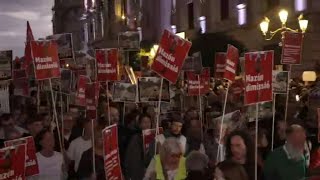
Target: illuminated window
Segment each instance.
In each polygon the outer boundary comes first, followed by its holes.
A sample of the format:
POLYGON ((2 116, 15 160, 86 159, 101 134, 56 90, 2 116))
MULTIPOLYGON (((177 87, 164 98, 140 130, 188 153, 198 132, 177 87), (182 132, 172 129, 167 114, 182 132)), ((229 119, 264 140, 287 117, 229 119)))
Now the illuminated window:
POLYGON ((247 22, 247 18, 246 5, 242 3, 243 4, 239 4, 237 5, 238 15, 238 24, 241 25, 245 25, 247 22))
POLYGON ((302 11, 306 10, 307 6, 307 0, 295 0, 295 10, 299 12, 302 11))
POLYGON ((176 34, 177 30, 176 25, 171 25, 171 30, 173 34, 176 34))
POLYGON ((199 16, 199 22, 201 30, 201 34, 204 34, 206 31, 206 17, 205 16, 201 16, 200 18, 199 16))

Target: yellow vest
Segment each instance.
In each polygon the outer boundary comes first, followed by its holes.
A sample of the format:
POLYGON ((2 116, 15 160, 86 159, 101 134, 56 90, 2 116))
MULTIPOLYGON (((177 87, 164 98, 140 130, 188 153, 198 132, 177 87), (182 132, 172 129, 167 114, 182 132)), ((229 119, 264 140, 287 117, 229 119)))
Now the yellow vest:
MULTIPOLYGON (((186 179, 187 175, 187 173, 185 163, 185 158, 183 157, 181 157, 179 163, 179 165, 177 173, 174 179, 175 180, 182 180, 186 179)), ((165 180, 164 173, 163 175, 163 170, 161 162, 160 157, 161 156, 157 155, 155 157, 155 162, 156 178, 158 180, 165 180)))

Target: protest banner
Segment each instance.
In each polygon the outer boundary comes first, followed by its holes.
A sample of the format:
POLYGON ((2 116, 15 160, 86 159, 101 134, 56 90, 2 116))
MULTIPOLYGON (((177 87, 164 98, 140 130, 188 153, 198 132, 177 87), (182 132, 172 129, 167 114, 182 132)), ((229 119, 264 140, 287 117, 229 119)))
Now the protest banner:
POLYGON ((296 64, 301 64, 302 51, 303 37, 303 33, 299 32, 295 32, 285 31, 283 35, 282 46, 282 55, 281 64, 291 64, 289 65, 296 64))
POLYGON ((225 70, 226 64, 226 53, 222 52, 219 52, 215 53, 215 70, 214 77, 219 79, 223 78, 225 70))
POLYGON ((0 180, 24 180, 26 179, 25 175, 26 157, 26 147, 25 143, 20 145, 7 147, 2 149, 0 149, 0 180))
POLYGON ((12 50, 9 50, 5 51, 0 51, 0 80, 5 80, 12 79, 12 63, 13 57, 12 50))
MULTIPOLYGON (((156 135, 156 129, 147 129, 142 131, 143 137, 143 143, 144 153, 146 154, 149 150, 151 143, 154 142, 156 135)), ((163 128, 161 127, 159 127, 159 134, 163 134, 163 128)))
POLYGON ((273 65, 274 51, 261 51, 259 52, 250 52, 245 54, 245 94, 245 99, 244 103, 247 105, 254 104, 262 102, 272 101, 272 73, 273 65))
POLYGON ((164 32, 161 38, 159 46, 153 62, 151 66, 151 69, 162 77, 174 84, 176 83, 178 76, 183 64, 186 57, 191 47, 191 42, 188 41, 179 37, 179 36, 173 34, 167 30, 164 30, 164 32))
POLYGON ((31 41, 31 45, 32 55, 34 61, 34 65, 35 77, 37 80, 41 80, 53 78, 60 78, 60 70, 58 54, 58 48, 56 43, 52 41, 31 41))
POLYGON ((72 33, 65 33, 61 34, 56 34, 49 36, 47 36, 47 39, 52 40, 56 42, 58 46, 58 55, 60 62, 60 66, 63 67, 69 66, 71 64, 75 64, 74 56, 73 47, 72 33))
POLYGON ((143 77, 138 79, 139 91, 139 98, 141 102, 159 101, 159 93, 160 95, 161 93, 161 101, 165 101, 168 102, 170 101, 170 95, 169 82, 167 81, 165 81, 162 83, 162 87, 161 84, 162 78, 154 77, 143 77), (160 93, 160 90, 163 91, 160 93))
POLYGON ((289 76, 289 72, 287 71, 283 71, 273 70, 272 75, 273 73, 272 85, 273 89, 273 93, 279 94, 283 94, 287 93, 288 84, 289 76))
POLYGON ((119 151, 118 142, 118 133, 117 124, 107 127, 102 131, 103 135, 104 159, 104 166, 106 177, 106 179, 114 179, 121 180, 123 179, 121 170, 120 161, 119 151))
POLYGON ((237 48, 231 45, 228 45, 228 49, 226 55, 226 61, 225 65, 224 78, 232 82, 233 81, 235 80, 236 72, 239 59, 239 52, 237 48))
POLYGON ((24 144, 26 145, 26 165, 25 176, 28 177, 33 176, 39 174, 39 169, 36 154, 36 149, 34 140, 32 136, 28 136, 28 137, 21 138, 13 140, 5 141, 5 146, 7 147, 19 145, 24 144))
POLYGON ((97 74, 97 79, 99 82, 114 81, 118 80, 118 49, 114 48, 112 49, 100 49, 96 50, 96 54, 97 74))
POLYGON ((118 34, 118 43, 119 47, 126 49, 140 49, 140 35, 138 31, 125 31, 127 32, 122 32, 118 34))
POLYGON ((77 86, 77 88, 75 100, 75 104, 79 106, 86 106, 86 85, 88 82, 88 78, 86 76, 82 76, 80 75, 78 79, 77 86))
POLYGON ((116 102, 134 102, 136 101, 137 91, 136 93, 137 88, 135 84, 127 83, 122 83, 118 82, 113 85, 113 94, 112 92, 113 97, 113 101, 116 102))
POLYGON ((210 88, 210 69, 208 68, 204 68, 201 73, 200 75, 195 74, 195 73, 190 71, 186 72, 187 80, 187 91, 189 96, 194 96, 203 95, 209 92, 210 88))
POLYGON ((97 107, 98 103, 99 95, 100 86, 98 82, 94 82, 92 83, 88 83, 87 82, 85 91, 86 105, 86 116, 91 119, 96 119, 97 117, 97 107))

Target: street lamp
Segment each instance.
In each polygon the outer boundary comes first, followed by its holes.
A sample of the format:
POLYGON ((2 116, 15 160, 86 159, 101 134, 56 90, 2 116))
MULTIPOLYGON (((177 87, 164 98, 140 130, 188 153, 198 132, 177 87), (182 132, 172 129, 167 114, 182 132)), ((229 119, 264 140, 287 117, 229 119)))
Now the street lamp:
MULTIPOLYGON (((279 11, 279 18, 282 24, 282 26, 274 31, 269 31, 269 25, 270 21, 266 16, 264 19, 260 24, 260 29, 264 36, 266 40, 270 40, 279 32, 289 31, 294 32, 299 32, 299 30, 297 29, 295 30, 288 27, 286 25, 288 17, 288 11, 287 11, 283 9, 279 11)), ((300 15, 298 19, 301 33, 305 33, 306 32, 308 24, 308 20, 304 19, 302 15, 300 15)))

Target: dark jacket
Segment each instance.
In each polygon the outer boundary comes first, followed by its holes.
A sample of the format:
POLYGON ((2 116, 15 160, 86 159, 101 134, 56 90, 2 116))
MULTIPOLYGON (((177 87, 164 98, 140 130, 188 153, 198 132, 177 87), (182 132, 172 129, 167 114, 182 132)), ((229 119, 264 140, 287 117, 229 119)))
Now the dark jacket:
MULTIPOLYGON (((93 173, 93 166, 92 155, 93 151, 91 147, 89 150, 85 151, 82 155, 79 165, 77 173, 77 176, 79 180, 91 177, 93 173)), ((106 179, 105 174, 104 165, 104 161, 103 156, 95 155, 95 164, 97 180, 104 180, 106 179)))

